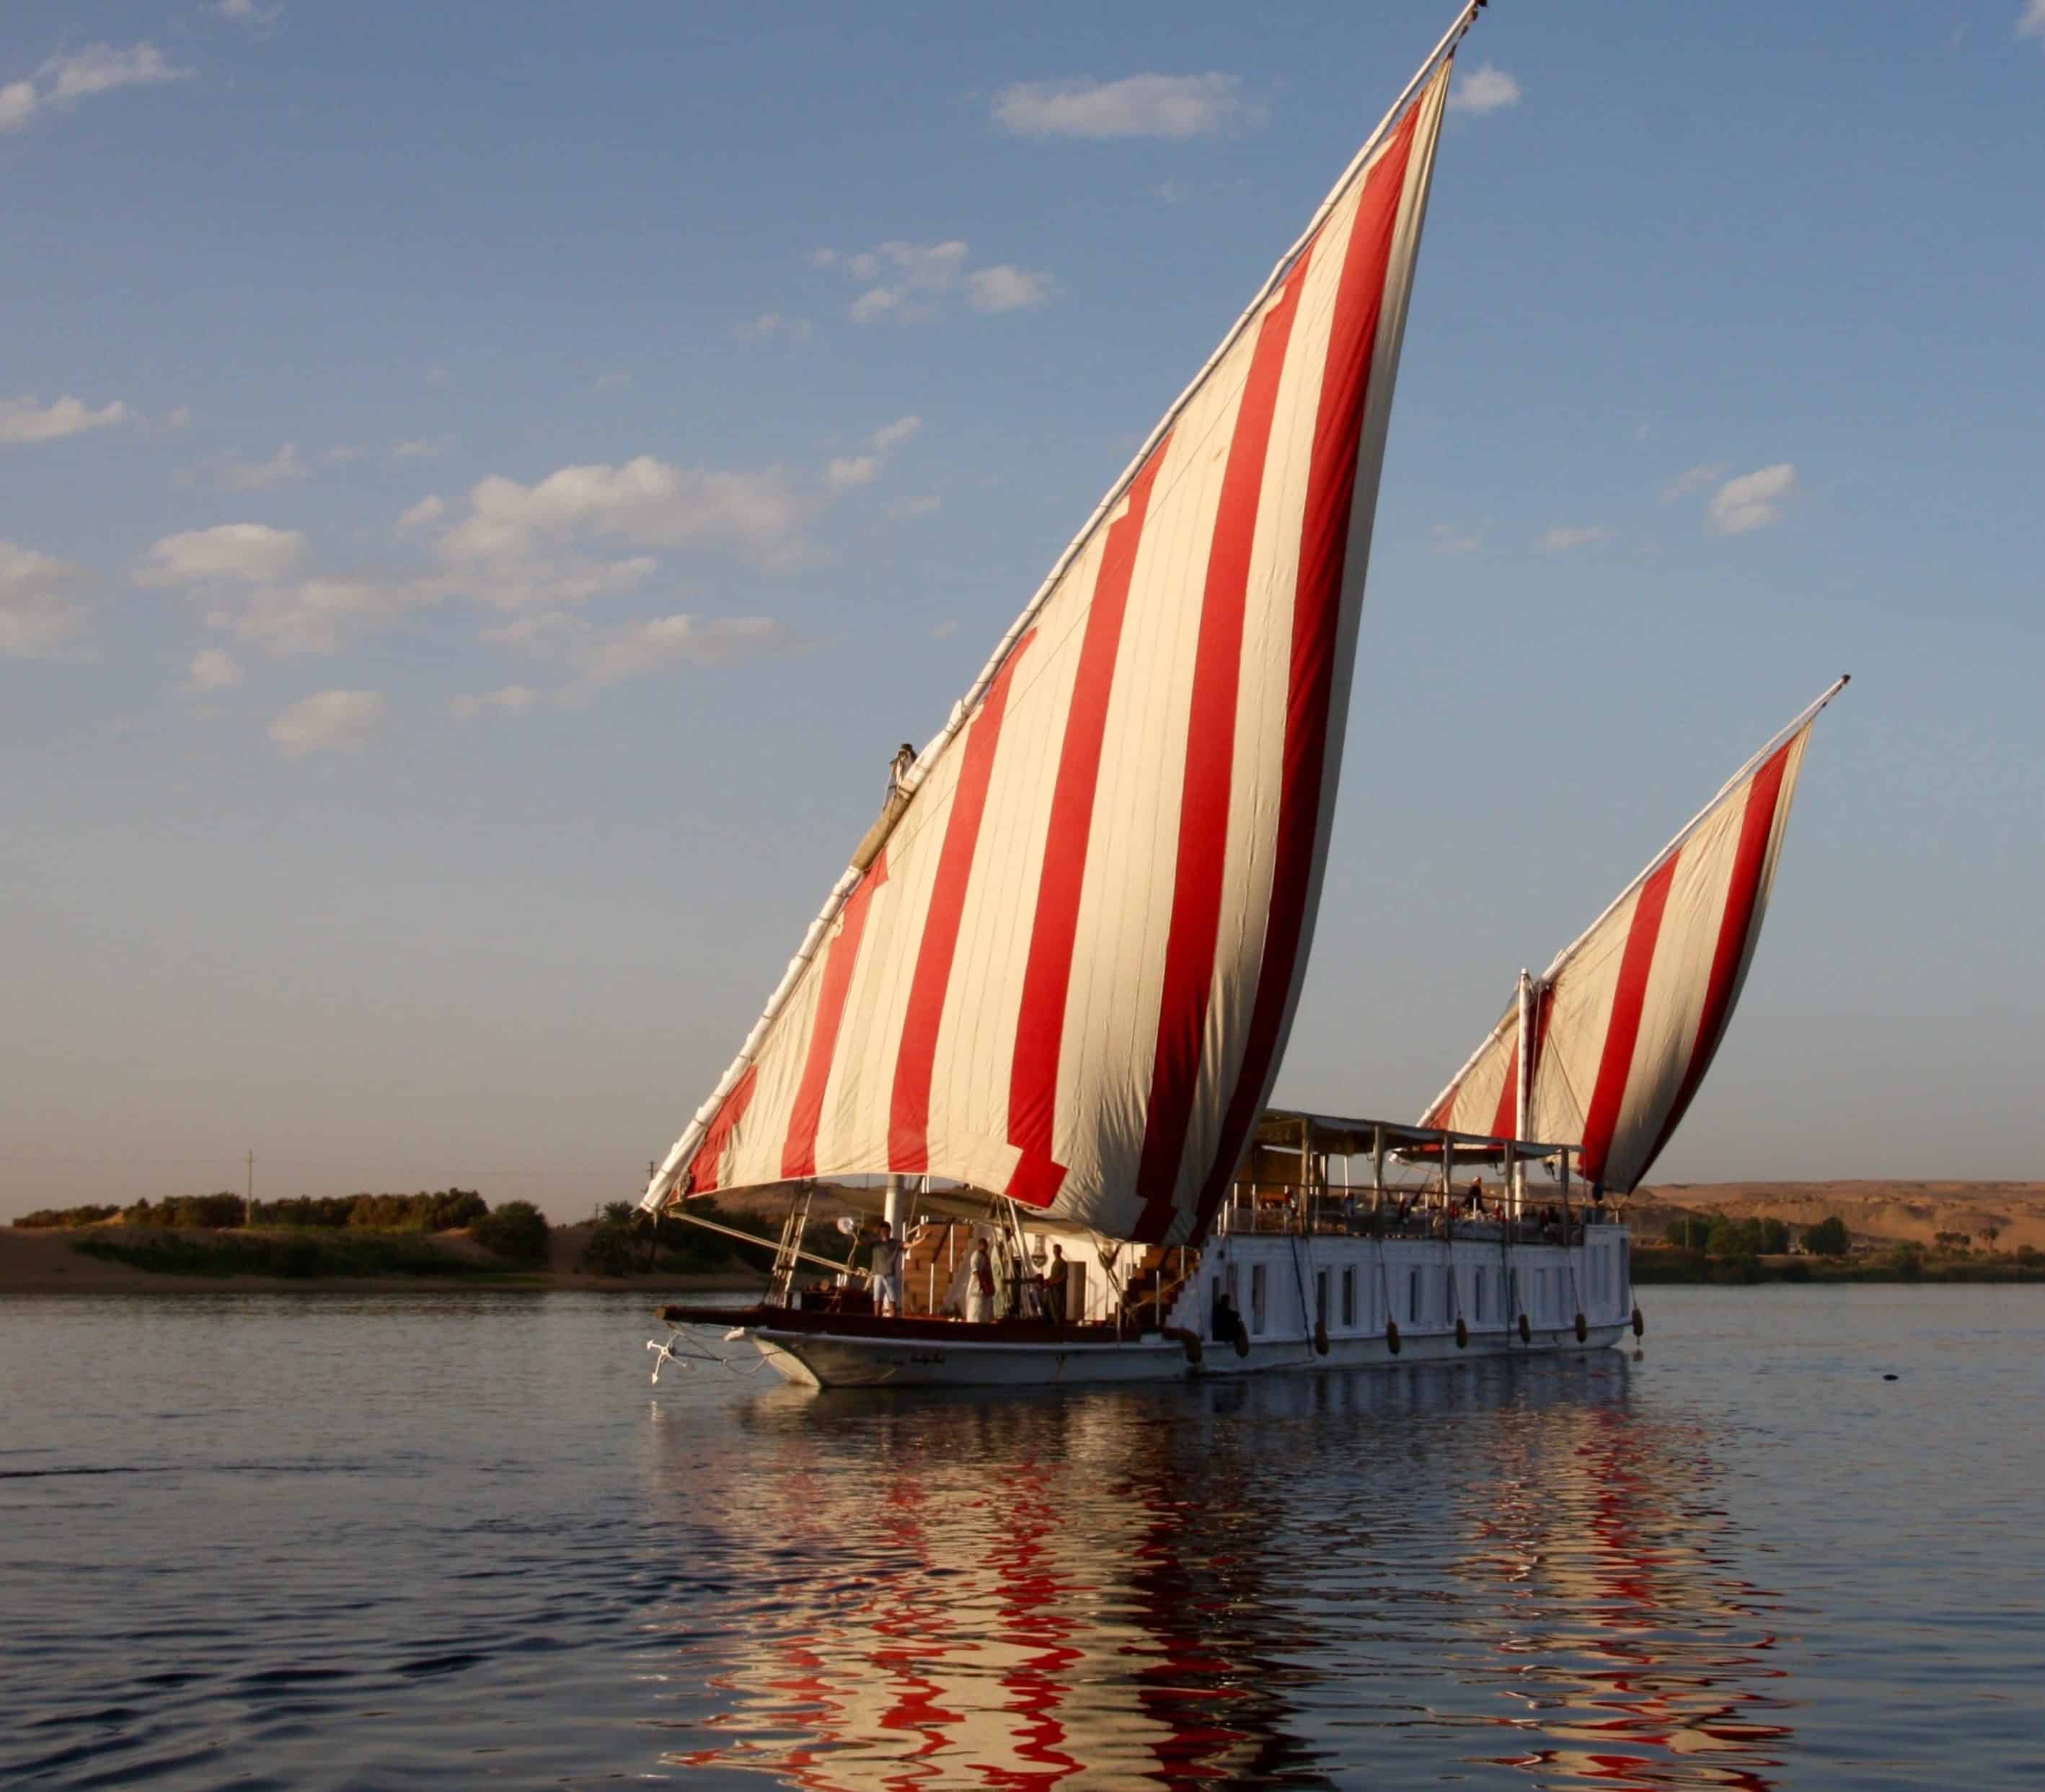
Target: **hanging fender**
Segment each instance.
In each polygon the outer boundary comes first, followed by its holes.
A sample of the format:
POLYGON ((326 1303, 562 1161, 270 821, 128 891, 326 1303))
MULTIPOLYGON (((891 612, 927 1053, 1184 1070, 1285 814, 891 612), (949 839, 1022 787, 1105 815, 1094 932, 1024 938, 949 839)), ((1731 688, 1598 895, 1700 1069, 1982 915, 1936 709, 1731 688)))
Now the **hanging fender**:
POLYGON ((1643 1337, 1645 1331, 1644 1319, 1641 1310, 1636 1304, 1632 1310, 1631 1319, 1631 1328, 1636 1339, 1643 1337))
POLYGON ((1518 1325, 1519 1335, 1523 1345, 1531 1343, 1531 1328, 1528 1316, 1523 1312, 1519 1316, 1518 1325))
POLYGON ((1587 1342, 1589 1328, 1585 1316, 1580 1311, 1574 1315, 1574 1331, 1576 1338, 1580 1343, 1587 1342))
POLYGON ((1460 1349, 1468 1348, 1469 1335, 1467 1322, 1459 1315, 1456 1322, 1455 1337, 1457 1347, 1460 1349))
POLYGON ((1318 1321, 1315 1326, 1313 1339, 1314 1346, 1316 1354, 1324 1357, 1329 1354, 1330 1345, 1327 1327, 1324 1321, 1318 1321))
POLYGON ((1184 1348, 1189 1366, 1196 1369, 1201 1367, 1203 1353, 1202 1343, 1197 1334, 1184 1328, 1168 1328, 1161 1334, 1166 1339, 1180 1343, 1184 1348))
POLYGON ((1387 1346, 1391 1354, 1394 1355, 1400 1354, 1401 1348, 1400 1334, 1396 1320, 1388 1320, 1385 1334, 1387 1346))
POLYGON ((1234 1331, 1233 1344, 1235 1355, 1240 1358, 1246 1358, 1250 1355, 1250 1344, 1247 1327, 1238 1319, 1234 1331))

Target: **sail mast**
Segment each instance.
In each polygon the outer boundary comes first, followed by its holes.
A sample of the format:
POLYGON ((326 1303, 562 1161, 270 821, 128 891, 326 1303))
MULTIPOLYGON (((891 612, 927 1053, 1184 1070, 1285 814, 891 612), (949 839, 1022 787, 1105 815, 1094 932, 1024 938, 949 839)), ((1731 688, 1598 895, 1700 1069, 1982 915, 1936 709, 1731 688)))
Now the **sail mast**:
MULTIPOLYGON (((1076 563, 1106 531, 1111 553, 1115 536, 1110 525, 1118 512, 1146 495, 1142 480, 1185 412, 1200 399, 1216 368, 1241 348, 1246 333, 1265 321, 1277 294, 1322 229, 1395 138, 1403 109, 1439 71, 1486 1, 1468 0, 1388 112, 1215 351, 1162 418, 1058 560, 923 753, 900 780, 880 823, 870 830, 852 865, 840 877, 740 1051, 651 1179, 641 1205, 654 1211, 682 1184, 715 1122, 729 1127, 751 1090, 748 1079, 780 1018, 824 948, 840 915, 859 914, 854 896, 883 879, 889 835, 924 785, 943 768, 976 714, 993 705, 1046 604, 1065 586, 1076 563)), ((1435 91, 1431 115, 1438 120, 1441 93, 1435 91)))

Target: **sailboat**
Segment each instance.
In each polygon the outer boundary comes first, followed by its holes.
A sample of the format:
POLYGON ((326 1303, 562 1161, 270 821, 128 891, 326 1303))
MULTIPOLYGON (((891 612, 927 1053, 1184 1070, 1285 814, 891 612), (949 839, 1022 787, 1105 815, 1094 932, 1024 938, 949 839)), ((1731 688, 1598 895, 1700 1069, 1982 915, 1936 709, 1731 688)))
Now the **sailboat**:
POLYGON ((670 1305, 655 1377, 695 1327, 714 1326, 795 1382, 817 1385, 1035 1385, 1602 1348, 1632 1324, 1627 1233, 1604 1204, 1573 1200, 1583 1143, 1487 1110, 1481 1125, 1407 1124, 1267 1108, 1308 965, 1336 795, 1381 468, 1418 250, 1455 54, 1484 2, 1469 0, 1235 323, 1087 520, 925 750, 898 754, 887 799, 733 1062, 649 1180, 643 1208, 722 1228, 691 1202, 735 1190, 786 1189, 790 1197, 768 1297, 749 1310, 670 1305), (811 1247, 811 1204, 819 1185, 888 1227, 871 1278, 811 1247))

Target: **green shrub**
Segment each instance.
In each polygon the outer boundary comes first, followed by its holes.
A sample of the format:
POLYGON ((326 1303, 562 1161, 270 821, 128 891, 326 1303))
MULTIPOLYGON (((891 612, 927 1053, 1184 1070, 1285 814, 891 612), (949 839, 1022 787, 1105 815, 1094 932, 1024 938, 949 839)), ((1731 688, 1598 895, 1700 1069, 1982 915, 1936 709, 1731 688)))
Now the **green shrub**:
POLYGON ((1692 1251, 1701 1250, 1706 1247, 1711 1230, 1709 1224, 1700 1217, 1687 1216, 1670 1222, 1666 1228, 1665 1237, 1668 1244, 1677 1249, 1692 1251))
POLYGON ((1804 1233, 1803 1241, 1806 1250, 1812 1254, 1832 1258, 1843 1258, 1848 1254, 1851 1245, 1851 1235, 1843 1220, 1837 1216, 1831 1216, 1808 1227, 1804 1233))
POLYGON ((630 1222, 617 1220, 607 1215, 594 1230, 583 1252, 582 1266, 591 1273, 607 1276, 622 1276, 634 1272, 645 1265, 644 1234, 636 1235, 630 1222))
POLYGON ((473 1222, 468 1229, 472 1239, 506 1261, 522 1264, 544 1263, 547 1258, 549 1230, 545 1219, 531 1203, 520 1200, 504 1204, 473 1222))

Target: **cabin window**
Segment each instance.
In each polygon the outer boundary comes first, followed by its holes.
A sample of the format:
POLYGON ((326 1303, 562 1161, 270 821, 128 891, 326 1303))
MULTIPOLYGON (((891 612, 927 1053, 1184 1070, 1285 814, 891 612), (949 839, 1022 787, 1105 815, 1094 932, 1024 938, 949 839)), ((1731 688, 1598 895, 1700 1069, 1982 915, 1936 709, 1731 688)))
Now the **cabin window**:
POLYGON ((1345 1328, 1354 1328, 1356 1323, 1355 1273, 1354 1267, 1346 1267, 1342 1272, 1342 1323, 1345 1328))
POLYGON ((1409 1271, 1408 1316, 1409 1324, 1416 1325, 1420 1322, 1422 1296, 1420 1270, 1415 1268, 1409 1271))
POLYGON ((1082 1262, 1072 1261, 1068 1270, 1066 1285, 1066 1319, 1073 1323, 1084 1323, 1086 1316, 1088 1294, 1086 1265, 1082 1262))
POLYGON ((1452 1265, 1444 1269, 1442 1281, 1442 1316, 1445 1323, 1454 1316, 1458 1305, 1455 1291, 1456 1270, 1452 1265))
POLYGON ((1485 1319, 1485 1290, 1486 1271, 1480 1266, 1473 1272, 1473 1316, 1480 1325, 1485 1319))
POLYGON ((1323 1268, 1315 1273, 1315 1322, 1318 1328, 1326 1328, 1329 1317, 1329 1271, 1323 1268))
POLYGON ((1266 1266, 1261 1263, 1251 1266, 1251 1328, 1253 1333, 1261 1335, 1266 1328, 1266 1266))

